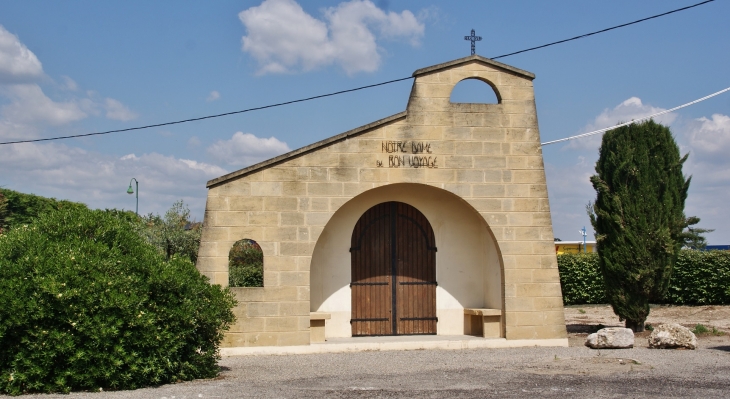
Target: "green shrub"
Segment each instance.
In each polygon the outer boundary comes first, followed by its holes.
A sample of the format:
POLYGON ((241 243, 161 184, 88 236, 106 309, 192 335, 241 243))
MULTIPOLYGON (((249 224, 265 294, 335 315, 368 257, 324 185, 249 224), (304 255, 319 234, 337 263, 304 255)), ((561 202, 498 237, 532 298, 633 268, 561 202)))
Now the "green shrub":
POLYGON ((713 251, 681 250, 673 272, 672 279, 665 299, 666 303, 693 305, 724 304, 730 304, 730 251, 713 251))
POLYGON ((89 209, 85 204, 52 198, 43 197, 32 194, 28 194, 8 189, 0 188, 0 195, 4 196, 6 204, 5 224, 10 228, 25 225, 32 223, 35 218, 46 212, 64 209, 89 209))
POLYGON ((578 253, 576 254, 566 254, 558 255, 558 262, 563 300, 566 305, 579 304, 601 304, 606 303, 605 290, 603 286, 603 277, 599 268, 597 254, 593 253, 578 253))
MULTIPOLYGON (((681 250, 674 268, 667 293, 660 302, 675 305, 695 305, 730 304, 730 251, 711 251, 681 250)), ((603 278, 598 267, 598 257, 596 253, 586 254, 568 254, 558 255, 558 265, 565 304, 588 304, 605 303, 605 289, 603 285, 603 278)))
POLYGON ((243 239, 234 243, 229 253, 229 286, 234 287, 263 287, 263 253, 260 247, 255 241, 248 239, 243 239))
POLYGON ((696 325, 691 331, 695 334, 703 334, 712 331, 705 326, 701 324, 696 324, 696 325))
POLYGON ((67 392, 72 390, 129 389, 184 380, 213 377, 217 374, 218 347, 225 331, 234 319, 231 309, 236 303, 230 291, 209 283, 187 259, 173 257, 169 262, 138 233, 137 227, 112 212, 72 208, 43 213, 33 224, 12 229, 0 237, 0 387, 0 391, 14 395, 29 392, 67 392))

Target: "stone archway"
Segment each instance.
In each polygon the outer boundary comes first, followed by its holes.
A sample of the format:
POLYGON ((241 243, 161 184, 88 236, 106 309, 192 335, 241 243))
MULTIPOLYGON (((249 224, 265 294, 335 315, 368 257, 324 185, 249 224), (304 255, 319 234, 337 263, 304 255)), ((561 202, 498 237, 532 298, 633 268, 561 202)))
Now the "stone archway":
POLYGON ((351 319, 352 299, 352 269, 350 249, 353 230, 361 216, 370 208, 383 202, 396 201, 410 205, 419 210, 431 224, 438 247, 436 254, 436 310, 438 319, 436 330, 437 335, 463 335, 464 308, 481 308, 504 309, 503 261, 497 243, 486 221, 467 201, 448 191, 427 185, 410 183, 399 183, 375 188, 358 195, 341 206, 330 219, 317 239, 310 266, 310 311, 328 312, 332 317, 327 323, 327 337, 352 337, 351 319))

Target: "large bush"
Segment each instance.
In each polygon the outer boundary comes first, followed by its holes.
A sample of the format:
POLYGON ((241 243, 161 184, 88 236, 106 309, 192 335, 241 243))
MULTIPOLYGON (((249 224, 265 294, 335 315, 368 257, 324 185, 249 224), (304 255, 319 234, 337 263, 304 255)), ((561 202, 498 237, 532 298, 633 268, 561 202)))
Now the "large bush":
MULTIPOLYGON (((681 250, 679 254, 669 286, 667 294, 655 302, 677 305, 691 305, 730 304, 730 251, 711 251, 681 250)), ((586 254, 565 254, 557 256, 563 295, 565 304, 589 304, 606 303, 604 281, 600 271, 598 254, 594 253, 586 254)))
POLYGON ((114 212, 72 208, 44 213, 31 225, 17 227, 0 236, 0 371, 0 392, 15 394, 30 392, 67 392, 71 390, 128 389, 183 380, 212 377, 217 374, 218 347, 227 328, 234 318, 231 309, 236 302, 229 290, 208 283, 188 259, 173 257, 169 261, 142 237, 135 226, 114 212))
MULTIPOLYGON (((5 226, 10 227, 19 226, 31 223, 36 218, 42 214, 51 211, 55 211, 63 209, 89 209, 85 204, 64 200, 58 200, 54 198, 49 198, 36 195, 23 193, 8 189, 0 188, 0 195, 4 197, 5 207, 5 226)), ((0 215, 0 223, 2 223, 2 215, 0 215)))

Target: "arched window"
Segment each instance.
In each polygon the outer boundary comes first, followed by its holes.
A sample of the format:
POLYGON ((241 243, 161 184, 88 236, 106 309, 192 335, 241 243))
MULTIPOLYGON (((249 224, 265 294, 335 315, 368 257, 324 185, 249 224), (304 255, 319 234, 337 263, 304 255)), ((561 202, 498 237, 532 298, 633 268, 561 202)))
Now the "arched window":
POLYGON ((234 287, 263 287, 263 253, 261 248, 254 240, 248 239, 243 239, 234 243, 229 253, 229 286, 234 287))
POLYGON ((452 90, 450 100, 453 103, 476 103, 497 104, 501 102, 498 94, 494 88, 489 84, 477 78, 468 78, 459 82, 452 90))

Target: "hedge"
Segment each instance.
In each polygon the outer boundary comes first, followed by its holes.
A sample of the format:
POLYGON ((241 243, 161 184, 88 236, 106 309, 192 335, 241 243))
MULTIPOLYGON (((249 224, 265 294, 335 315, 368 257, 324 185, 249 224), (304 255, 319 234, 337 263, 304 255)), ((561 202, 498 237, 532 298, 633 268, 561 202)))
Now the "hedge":
MULTIPOLYGON (((671 278, 669 289, 662 303, 677 305, 695 305, 730 304, 730 251, 711 251, 681 250, 671 278)), ((563 254, 557 256, 564 303, 568 305, 577 304, 599 304, 606 303, 603 282, 603 277, 599 269, 597 252, 585 254, 563 254)))

